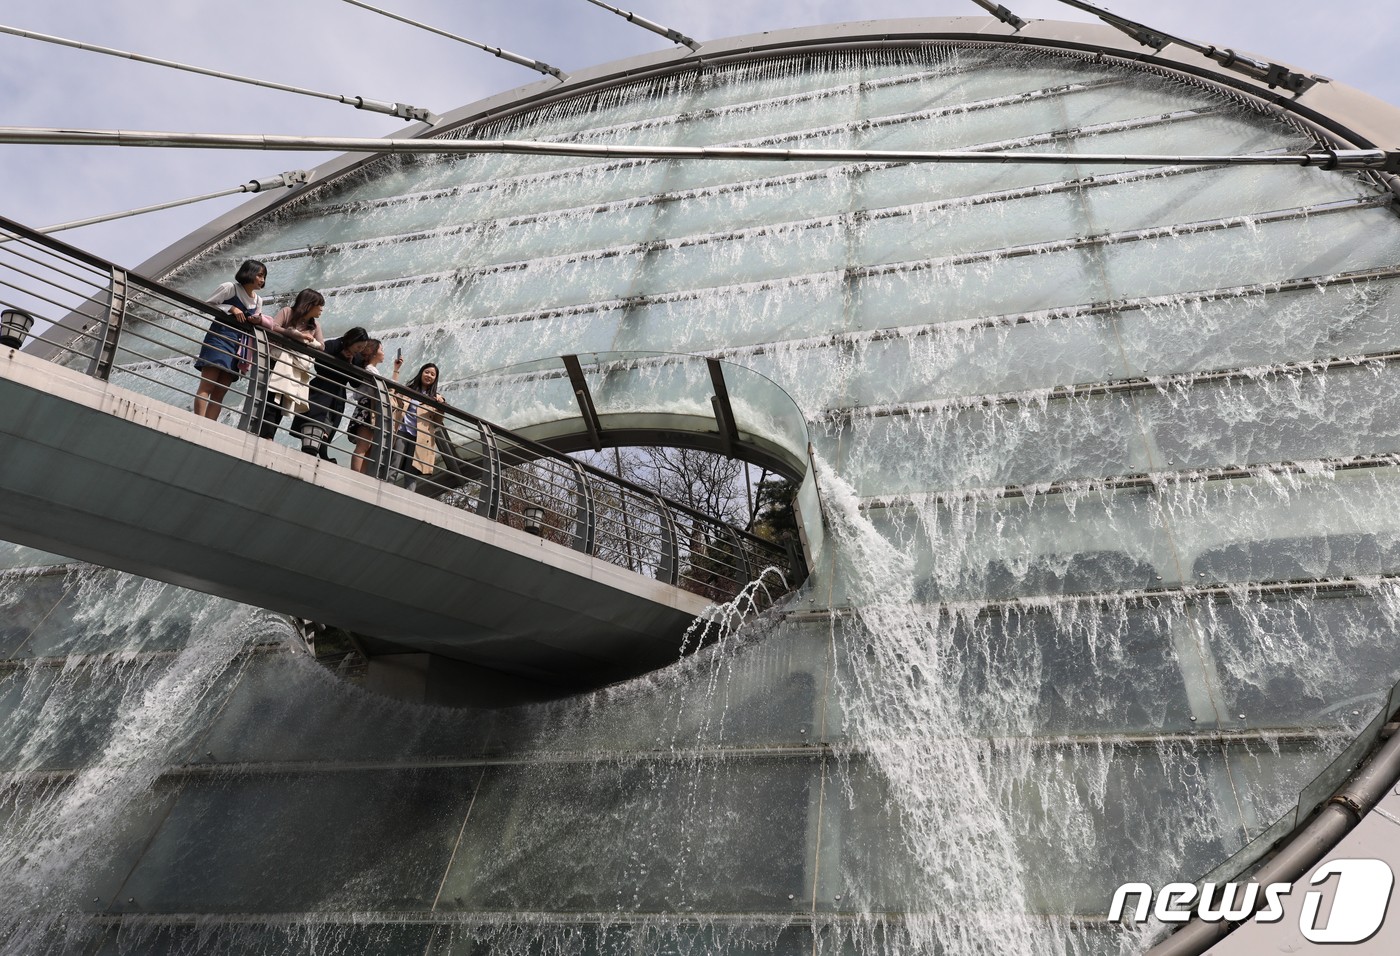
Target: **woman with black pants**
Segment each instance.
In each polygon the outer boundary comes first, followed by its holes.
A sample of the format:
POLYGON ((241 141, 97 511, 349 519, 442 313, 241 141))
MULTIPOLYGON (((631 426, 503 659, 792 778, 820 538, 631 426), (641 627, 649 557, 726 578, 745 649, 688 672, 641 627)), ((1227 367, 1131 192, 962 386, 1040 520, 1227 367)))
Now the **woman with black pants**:
POLYGON ((335 459, 328 454, 327 447, 340 425, 352 379, 359 379, 354 366, 363 364, 365 350, 369 343, 369 335, 363 327, 354 327, 338 338, 325 341, 325 355, 316 359, 316 375, 309 384, 308 396, 310 407, 305 414, 294 418, 291 430, 301 436, 303 452, 334 463, 335 459), (310 426, 322 426, 327 434, 319 438, 307 434, 310 426))

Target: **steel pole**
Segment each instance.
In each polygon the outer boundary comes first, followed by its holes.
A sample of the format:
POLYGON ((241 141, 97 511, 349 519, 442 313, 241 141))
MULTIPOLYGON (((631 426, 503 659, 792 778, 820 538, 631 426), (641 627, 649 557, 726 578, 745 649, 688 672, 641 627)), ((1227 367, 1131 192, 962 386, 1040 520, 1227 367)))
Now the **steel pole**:
POLYGON ((695 147, 498 140, 298 136, 271 134, 236 134, 25 127, 0 127, 0 144, 115 146, 149 148, 201 148, 282 151, 472 154, 500 153, 572 157, 588 159, 737 160, 772 162, 845 162, 982 164, 1195 166, 1200 165, 1315 166, 1332 169, 1400 171, 1400 152, 1375 149, 1319 149, 1298 153, 1257 153, 1238 155, 1188 154, 1177 155, 1010 152, 1002 151, 919 151, 750 147, 695 147))

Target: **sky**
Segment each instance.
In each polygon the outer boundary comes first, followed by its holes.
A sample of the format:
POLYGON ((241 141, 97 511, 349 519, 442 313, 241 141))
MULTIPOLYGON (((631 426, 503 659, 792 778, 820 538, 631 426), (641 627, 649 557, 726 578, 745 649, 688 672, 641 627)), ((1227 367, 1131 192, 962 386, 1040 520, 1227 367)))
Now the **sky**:
MULTIPOLYGON (((338 0, 241 0, 237 5, 206 0, 46 0, 0 5, 0 24, 312 89, 421 106, 440 113, 540 79, 539 73, 338 0)), ((379 137, 407 128, 403 121, 322 100, 0 34, 0 125, 80 128, 379 137)), ((328 154, 105 147, 0 145, 0 215, 37 227, 219 190, 324 162, 328 154)), ((1392 65, 1400 18, 1392 0, 1352 0, 1346 4, 1289 0, 1122 0, 1105 6, 1126 17, 1195 41, 1249 52, 1345 83, 1400 105, 1400 76, 1392 65)), ((674 46, 669 42, 583 0, 375 0, 375 6, 571 71, 674 46)), ((868 19, 986 15, 970 0, 629 0, 613 3, 702 41, 790 27, 868 19)), ((60 233, 61 238, 124 266, 133 266, 247 199, 242 195, 60 233)), ((1053 0, 1001 0, 1022 18, 1097 22, 1091 15, 1053 0)))

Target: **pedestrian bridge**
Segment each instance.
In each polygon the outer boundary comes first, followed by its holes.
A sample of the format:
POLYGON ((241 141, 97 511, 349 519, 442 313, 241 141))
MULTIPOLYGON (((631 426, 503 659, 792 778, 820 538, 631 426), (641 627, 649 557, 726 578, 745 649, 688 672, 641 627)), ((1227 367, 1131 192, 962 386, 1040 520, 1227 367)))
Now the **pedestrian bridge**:
MULTIPOLYGON (((189 408, 198 380, 191 363, 215 313, 203 304, 1 218, 0 279, 7 308, 23 309, 57 325, 28 349, 0 348, 0 538, 364 634, 382 685, 425 699, 501 703, 575 693, 675 662, 696 616, 761 578, 777 596, 801 576, 802 556, 688 508, 442 403, 421 403, 419 418, 434 435, 434 468, 410 491, 392 465, 392 423, 402 388, 341 368, 364 395, 373 423, 357 452, 345 418, 331 439, 339 464, 303 452, 302 434, 259 438, 275 348, 298 349, 254 328, 248 334, 248 371, 223 400, 225 424, 198 417, 189 408)), ((763 439, 769 449, 794 446, 791 435, 763 439)), ((789 451, 780 457, 791 477, 801 459, 789 451)), ((716 418, 696 432, 724 430, 716 418)))

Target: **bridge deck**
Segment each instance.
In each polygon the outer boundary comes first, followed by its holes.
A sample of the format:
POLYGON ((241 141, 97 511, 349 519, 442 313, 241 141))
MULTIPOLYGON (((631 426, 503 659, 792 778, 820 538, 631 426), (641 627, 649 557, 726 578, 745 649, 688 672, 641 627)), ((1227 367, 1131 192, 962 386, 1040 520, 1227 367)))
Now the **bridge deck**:
POLYGON ((565 690, 596 686, 675 661, 688 626, 708 599, 547 540, 306 455, 15 350, 0 350, 0 437, 0 536, 31 546, 378 637, 390 646, 452 658, 565 690))

